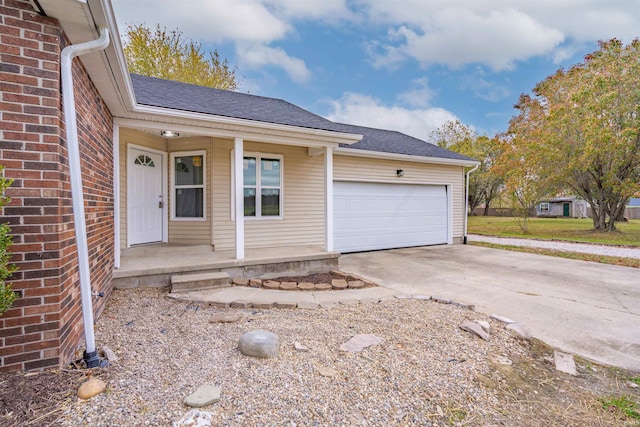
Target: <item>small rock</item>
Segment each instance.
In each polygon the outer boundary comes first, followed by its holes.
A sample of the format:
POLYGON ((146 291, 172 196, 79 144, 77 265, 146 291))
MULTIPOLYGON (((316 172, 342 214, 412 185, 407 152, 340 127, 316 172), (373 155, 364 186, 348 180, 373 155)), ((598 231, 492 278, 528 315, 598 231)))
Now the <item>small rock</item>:
POLYGON ((348 287, 348 283, 346 280, 340 279, 333 279, 331 285, 334 289, 345 289, 348 287))
POLYGON ((240 321, 240 320, 242 316, 241 314, 233 313, 215 313, 217 314, 213 314, 211 318, 209 319, 209 323, 232 323, 240 321))
POLYGON ((278 357, 280 344, 279 337, 271 332, 263 330, 255 330, 246 333, 241 336, 239 340, 238 347, 242 354, 249 356, 265 358, 278 357))
POLYGON ((261 279, 255 279, 255 278, 249 280, 249 286, 254 287, 261 287, 263 282, 262 281, 261 279))
POLYGON ((519 338, 523 340, 527 340, 531 339, 531 336, 529 332, 521 325, 517 323, 511 323, 506 326, 506 329, 510 330, 516 333, 518 337, 519 338))
POLYGON ((475 320, 474 322, 480 325, 486 332, 490 332, 490 325, 487 321, 481 320, 475 320))
POLYGON ((240 308, 244 309, 253 307, 252 306, 252 304, 250 301, 242 300, 236 300, 230 303, 230 305, 231 308, 240 308))
POLYGON ((382 343, 382 339, 370 334, 361 334, 353 337, 348 341, 344 343, 340 346, 340 351, 358 352, 370 346, 377 345, 382 343))
POLYGON ((108 347, 107 346, 103 346, 101 352, 102 356, 106 358, 109 362, 113 362, 118 360, 119 359, 115 352, 108 347))
POLYGON ((279 289, 280 285, 280 283, 279 281, 275 281, 269 280, 264 282, 263 283, 263 287, 269 289, 279 289))
POLYGON ((208 427, 212 426, 213 413, 209 412, 193 409, 188 412, 178 421, 173 423, 173 427, 208 427))
POLYGON ((281 282, 279 288, 283 290, 296 290, 297 288, 297 282, 281 282))
POLYGON ((473 333, 478 336, 487 341, 490 339, 490 335, 478 324, 474 322, 466 321, 459 325, 461 329, 468 332, 473 333))
POLYGON ((640 386, 636 383, 632 381, 627 381, 626 383, 627 387, 635 389, 639 388, 640 386))
POLYGON ((356 281, 349 281, 348 284, 348 288, 358 289, 364 287, 364 282, 363 282, 359 280, 354 280, 356 281))
POLYGON ((326 283, 321 283, 319 284, 315 284, 314 286, 314 290, 328 290, 332 289, 332 286, 330 284, 326 283))
POLYGON ((510 319, 506 317, 495 314, 491 314, 493 315, 490 315, 490 318, 501 322, 503 323, 510 324, 515 323, 515 321, 510 319))
POLYGON ((556 370, 566 373, 570 375, 576 376, 577 374, 575 363, 573 355, 558 351, 554 351, 554 358, 556 370))
POLYGON ((220 398, 221 391, 220 387, 213 384, 204 384, 198 388, 195 392, 186 397, 183 401, 183 403, 189 406, 194 407, 202 407, 210 404, 219 400, 220 398))
POLYGON ((301 290, 309 291, 314 289, 314 287, 315 287, 313 283, 308 283, 302 282, 304 283, 298 283, 298 288, 301 290))
POLYGON ((499 364, 504 365, 512 365, 513 363, 510 359, 504 356, 500 355, 495 355, 493 358, 494 361, 499 364))
POLYGON ((104 381, 98 378, 91 378, 83 383, 79 388, 77 394, 79 398, 84 399, 89 399, 101 393, 106 389, 106 385, 104 381))
POLYGON ((242 286, 246 286, 249 284, 249 280, 245 278, 239 277, 235 277, 237 278, 233 278, 232 283, 235 285, 242 286))
POLYGON ((316 367, 320 375, 326 377, 334 377, 338 375, 339 373, 338 371, 332 368, 321 365, 317 365, 316 367))
POLYGON ((294 349, 299 352, 308 352, 309 350, 309 348, 296 341, 294 343, 294 349))

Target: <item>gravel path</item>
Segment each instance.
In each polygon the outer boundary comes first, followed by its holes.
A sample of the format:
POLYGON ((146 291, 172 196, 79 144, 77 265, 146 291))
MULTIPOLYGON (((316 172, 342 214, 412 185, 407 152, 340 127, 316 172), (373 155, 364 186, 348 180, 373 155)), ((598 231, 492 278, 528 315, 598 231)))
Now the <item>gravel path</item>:
POLYGON ((431 301, 393 299, 385 302, 311 310, 293 309, 252 310, 226 309, 175 301, 166 298, 166 291, 155 289, 115 290, 108 306, 95 325, 99 345, 108 345, 120 358, 107 369, 98 373, 108 384, 107 392, 87 401, 79 400, 66 410, 62 424, 66 426, 170 425, 190 410, 181 401, 203 383, 214 383, 222 387, 221 400, 202 409, 213 413, 212 426, 317 426, 340 425, 378 426, 405 425, 438 426, 464 420, 466 425, 502 425, 505 421, 504 405, 495 389, 484 386, 477 378, 500 378, 495 368, 496 360, 519 359, 528 355, 529 344, 518 339, 500 323, 480 313, 431 301), (272 360, 244 356, 236 349, 238 339, 244 332, 263 328, 277 334, 281 342, 280 355, 272 360), (357 334, 374 334, 384 342, 359 353, 340 352, 339 346, 357 334), (491 338, 488 342, 458 328, 464 320, 486 319, 491 325, 491 338), (241 313, 241 319, 234 323, 210 323, 216 313, 241 313), (299 352, 294 349, 295 340, 309 348, 310 352, 299 352), (337 370, 335 377, 322 376, 325 367, 337 370))
POLYGON ((574 252, 621 257, 628 258, 640 259, 640 248, 633 248, 617 246, 567 242, 530 239, 510 238, 496 237, 472 234, 468 235, 469 241, 484 242, 498 244, 540 248, 556 250, 568 252, 574 252))

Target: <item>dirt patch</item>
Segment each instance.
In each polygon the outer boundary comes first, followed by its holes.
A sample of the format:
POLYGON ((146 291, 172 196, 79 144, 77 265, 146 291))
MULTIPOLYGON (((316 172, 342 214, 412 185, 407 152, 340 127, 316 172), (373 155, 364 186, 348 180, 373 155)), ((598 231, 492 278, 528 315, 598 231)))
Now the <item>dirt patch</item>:
POLYGON ((0 426, 43 426, 56 425, 58 419, 66 408, 77 399, 76 394, 79 385, 87 379, 87 372, 75 370, 53 370, 47 371, 28 373, 19 372, 15 373, 0 372, 0 426))

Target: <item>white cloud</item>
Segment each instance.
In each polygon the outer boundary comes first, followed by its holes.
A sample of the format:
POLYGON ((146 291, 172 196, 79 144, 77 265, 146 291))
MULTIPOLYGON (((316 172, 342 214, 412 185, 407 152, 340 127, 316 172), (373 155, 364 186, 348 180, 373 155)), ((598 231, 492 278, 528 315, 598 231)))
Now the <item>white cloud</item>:
POLYGON ((304 83, 310 78, 311 73, 306 66, 304 61, 298 58, 290 57, 282 48, 275 48, 258 44, 239 44, 236 51, 239 59, 240 65, 249 68, 260 68, 266 66, 280 67, 289 75, 292 80, 299 83, 304 83))
POLYGON ((396 47, 389 47, 388 51, 392 52, 391 63, 397 62, 397 54, 402 53, 417 60, 425 66, 440 63, 456 68, 468 63, 484 63, 496 70, 513 69, 515 61, 552 52, 565 38, 560 31, 546 27, 526 14, 512 9, 501 11, 493 11, 485 15, 481 15, 466 9, 445 9, 435 14, 434 21, 417 31, 403 25, 394 34, 404 39, 404 43, 396 47))
POLYGON ((427 76, 413 80, 411 83, 411 89, 405 92, 401 93, 398 97, 399 100, 413 107, 428 107, 434 94, 432 89, 428 85, 428 81, 427 76))
POLYGON ((404 59, 413 58, 425 66, 438 63, 447 65, 453 68, 472 63, 485 64, 496 70, 511 70, 518 61, 524 61, 532 57, 544 55, 559 61, 588 44, 600 39, 616 37, 628 42, 637 37, 640 24, 640 9, 633 0, 565 0, 561 1, 525 0, 485 0, 479 1, 457 0, 438 0, 428 1, 406 0, 383 1, 379 0, 356 0, 357 5, 366 13, 368 22, 387 27, 391 30, 386 41, 377 41, 377 54, 372 57, 374 66, 396 68, 404 59))
POLYGON ((458 119, 455 115, 443 108, 425 108, 409 109, 395 105, 391 106, 384 105, 381 101, 370 96, 356 93, 345 93, 341 99, 329 101, 333 110, 327 116, 328 120, 351 124, 385 129, 396 130, 423 140, 427 139, 430 133, 447 121, 458 119))

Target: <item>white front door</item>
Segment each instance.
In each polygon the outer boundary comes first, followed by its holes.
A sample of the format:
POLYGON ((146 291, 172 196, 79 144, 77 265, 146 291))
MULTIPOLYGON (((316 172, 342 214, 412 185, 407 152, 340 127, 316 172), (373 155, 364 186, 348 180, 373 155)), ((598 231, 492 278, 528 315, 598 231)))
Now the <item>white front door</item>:
POLYGON ((138 149, 129 148, 128 174, 128 240, 130 245, 158 242, 162 242, 163 234, 163 203, 162 197, 163 173, 163 155, 138 149))

